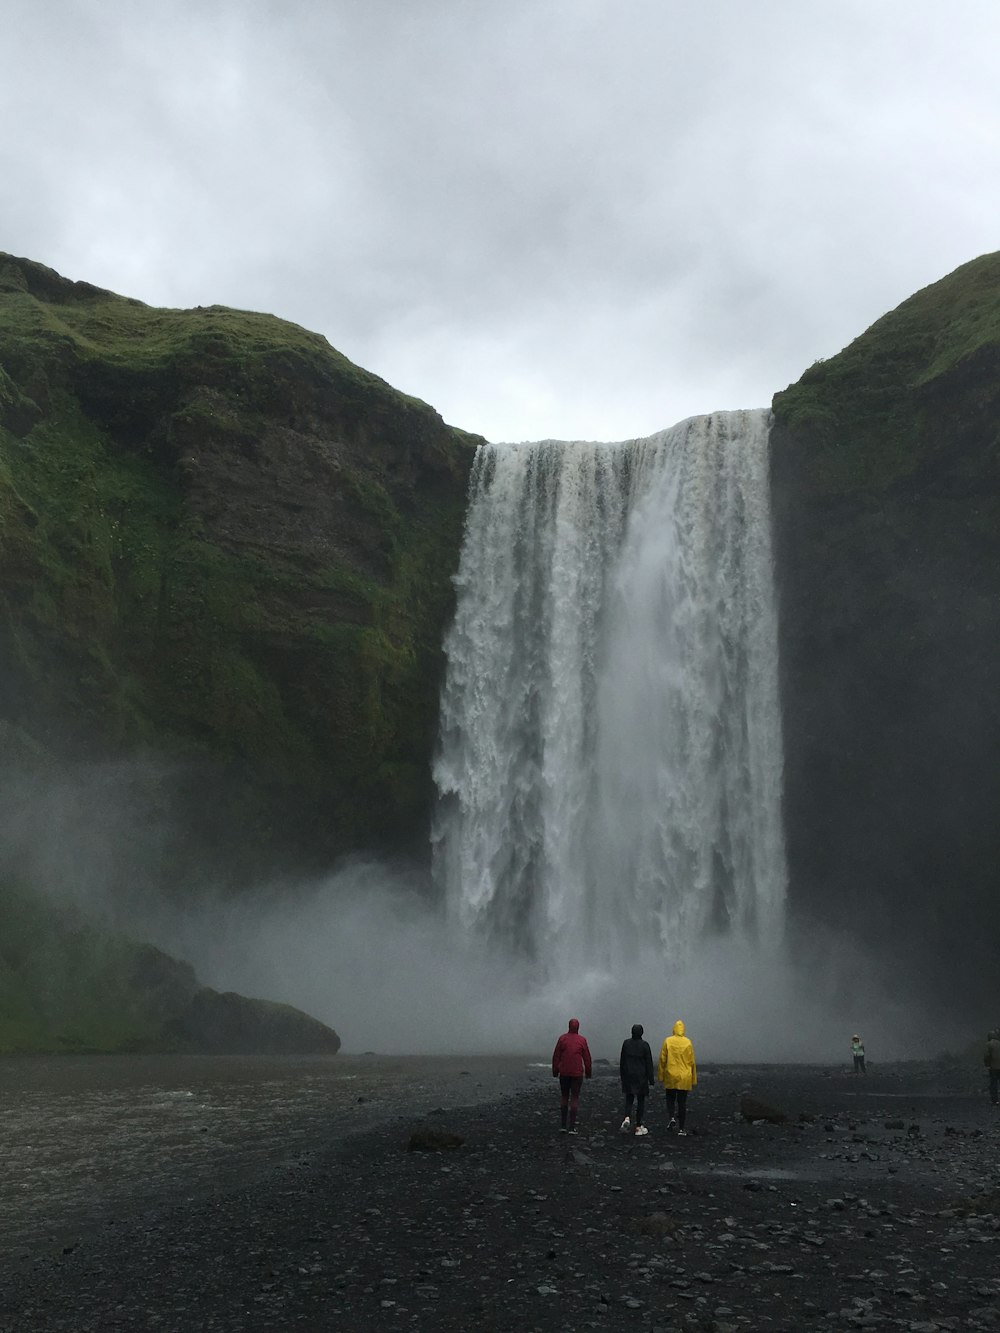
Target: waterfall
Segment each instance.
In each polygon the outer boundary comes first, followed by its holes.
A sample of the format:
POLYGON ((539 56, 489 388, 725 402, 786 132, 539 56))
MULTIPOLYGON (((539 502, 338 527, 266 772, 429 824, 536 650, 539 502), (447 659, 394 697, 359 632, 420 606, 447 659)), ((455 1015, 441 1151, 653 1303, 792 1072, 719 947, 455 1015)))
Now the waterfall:
POLYGON ((439 795, 433 831, 434 871, 452 919, 558 971, 576 959, 612 969, 626 966, 641 948, 676 959, 707 936, 723 934, 773 943, 781 934, 786 876, 781 826, 781 747, 768 485, 768 413, 744 410, 694 418, 653 436, 620 444, 548 442, 481 446, 475 458, 453 624, 445 640, 447 668, 434 773, 439 795))

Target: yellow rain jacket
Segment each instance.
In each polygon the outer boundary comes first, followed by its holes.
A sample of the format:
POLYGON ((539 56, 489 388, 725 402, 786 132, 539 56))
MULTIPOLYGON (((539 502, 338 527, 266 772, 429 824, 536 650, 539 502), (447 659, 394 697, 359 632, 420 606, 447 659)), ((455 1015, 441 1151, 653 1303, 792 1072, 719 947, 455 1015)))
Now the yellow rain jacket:
POLYGON ((658 1078, 665 1088, 679 1090, 690 1090, 697 1082, 696 1066, 692 1042, 685 1035, 685 1024, 679 1020, 673 1025, 673 1034, 664 1040, 659 1057, 658 1078))

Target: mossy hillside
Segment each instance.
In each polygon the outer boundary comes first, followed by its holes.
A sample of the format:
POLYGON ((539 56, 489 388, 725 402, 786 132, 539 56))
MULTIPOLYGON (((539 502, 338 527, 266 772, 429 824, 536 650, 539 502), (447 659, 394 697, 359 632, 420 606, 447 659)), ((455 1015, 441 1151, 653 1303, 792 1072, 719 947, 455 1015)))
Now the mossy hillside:
POLYGON ((163 1019, 147 998, 136 991, 134 979, 145 946, 101 930, 71 909, 58 907, 10 883, 0 884, 0 1052, 104 1052, 127 1049, 179 1049, 180 1042, 164 1030, 163 1019))
POLYGON ((933 649, 950 630, 955 594, 963 594, 965 628, 953 645, 976 655, 975 641, 994 619, 992 578, 1000 529, 1000 253, 979 258, 905 301, 834 358, 809 368, 797 383, 774 397, 771 443, 775 515, 779 541, 791 543, 779 553, 779 580, 787 606, 808 575, 799 576, 797 562, 804 560, 816 583, 807 593, 819 631, 833 643, 852 635, 871 635, 871 668, 888 680, 911 658, 922 664, 935 657, 933 649), (859 624, 861 605, 869 617, 859 624))
POLYGON ((154 948, 107 928, 72 905, 63 904, 7 880, 0 880, 0 1054, 204 1051, 219 1053, 336 1053, 341 1043, 335 1031, 291 1006, 212 990, 199 984, 191 967, 154 948))
POLYGON ((182 408, 178 400, 185 385, 222 388, 228 400, 243 400, 252 413, 294 415, 310 405, 309 395, 302 396, 303 381, 311 382, 314 395, 325 386, 363 405, 373 396, 393 402, 406 398, 332 349, 323 337, 273 316, 215 306, 186 310, 158 309, 87 284, 71 282, 31 261, 0 255, 0 292, 3 296, 3 339, 7 378, 43 412, 54 368, 93 406, 91 412, 116 436, 144 442, 166 413, 182 408))
MULTIPOLYGON (((807 482, 812 491, 856 497, 859 492, 874 493, 893 486, 937 460, 952 461, 956 444, 961 445, 963 421, 994 409, 998 401, 997 380, 1000 368, 1000 252, 978 258, 914 295, 876 323, 835 357, 814 364, 794 385, 775 395, 773 406, 777 427, 784 435, 808 437, 810 454, 807 482), (940 429, 941 409, 952 399, 960 414, 946 431, 940 429)), ((984 446, 1000 460, 1000 420, 996 436, 984 446)))
POLYGON ((1000 253, 981 257, 913 296, 830 360, 813 367, 775 399, 771 449, 772 504, 780 607, 780 664, 785 757, 785 821, 793 906, 810 916, 828 919, 836 931, 859 932, 866 947, 909 959, 928 989, 942 984, 955 1004, 984 999, 1000 980, 992 919, 998 857, 1000 710, 995 664, 1000 658, 1000 253))
POLYGON ((339 849, 420 825, 429 801, 428 758, 434 735, 442 634, 461 535, 471 438, 445 426, 430 409, 355 367, 318 336, 270 316, 220 309, 163 312, 62 278, 37 265, 7 258, 0 267, 0 645, 11 686, 8 718, 58 751, 121 753, 140 746, 209 760, 225 770, 260 831, 291 816, 299 831, 339 849))

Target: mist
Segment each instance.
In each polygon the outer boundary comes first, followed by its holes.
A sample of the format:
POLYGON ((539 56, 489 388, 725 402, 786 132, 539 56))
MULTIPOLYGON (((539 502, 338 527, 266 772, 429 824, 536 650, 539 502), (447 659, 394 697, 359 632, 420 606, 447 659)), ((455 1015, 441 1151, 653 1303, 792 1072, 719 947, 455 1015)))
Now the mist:
POLYGON ((428 897, 424 873, 359 860, 289 896, 287 887, 159 922, 160 942, 190 960, 206 984, 294 1004, 336 1028, 347 1052, 454 1054, 524 1054, 545 1060, 570 1016, 578 1017, 595 1057, 615 1060, 633 1022, 641 1022, 651 1043, 659 1043, 681 1017, 703 1062, 845 1062, 852 1032, 863 1033, 873 1061, 932 1055, 944 1045, 965 1039, 942 1022, 937 1028, 891 983, 879 980, 885 971, 847 940, 817 937, 796 946, 789 940, 763 953, 747 942, 719 937, 696 946, 683 963, 672 964, 650 947, 620 976, 589 966, 586 959, 552 975, 545 961, 521 958, 480 936, 461 932, 428 897))
POLYGON ((629 965, 609 970, 580 954, 564 962, 543 955, 532 959, 449 916, 424 866, 391 864, 373 857, 352 859, 313 881, 276 881, 223 891, 209 872, 179 900, 163 888, 162 865, 174 862, 185 837, 164 809, 153 818, 146 797, 152 785, 150 767, 117 763, 5 783, 0 804, 0 872, 39 887, 116 930, 191 962, 204 985, 295 1005, 337 1029, 346 1052, 527 1055, 545 1061, 570 1016, 579 1018, 596 1057, 614 1060, 633 1023, 640 1022, 655 1045, 683 1018, 702 1062, 845 1062, 851 1032, 862 1032, 873 1064, 889 1059, 931 1057, 944 1049, 960 1049, 972 1035, 967 1019, 916 995, 921 960, 865 948, 847 933, 835 934, 800 912, 782 939, 767 947, 730 936, 715 935, 666 957, 657 940, 639 944, 629 965))

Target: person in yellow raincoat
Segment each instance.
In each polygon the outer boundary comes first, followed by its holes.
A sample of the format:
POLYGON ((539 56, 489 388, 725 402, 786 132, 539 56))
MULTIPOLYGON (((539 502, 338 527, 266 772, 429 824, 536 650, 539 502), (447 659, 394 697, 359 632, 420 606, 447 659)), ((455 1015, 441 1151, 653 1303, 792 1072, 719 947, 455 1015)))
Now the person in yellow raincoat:
POLYGON ((665 1088, 667 1109, 669 1117, 668 1130, 676 1129, 679 1136, 686 1136, 685 1128, 688 1093, 698 1083, 693 1044, 686 1036, 684 1022, 679 1020, 673 1024, 673 1033, 664 1040, 659 1057, 658 1078, 665 1088))

